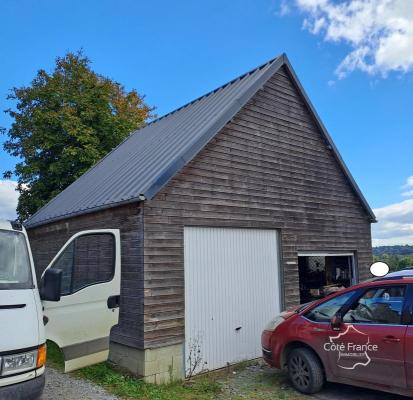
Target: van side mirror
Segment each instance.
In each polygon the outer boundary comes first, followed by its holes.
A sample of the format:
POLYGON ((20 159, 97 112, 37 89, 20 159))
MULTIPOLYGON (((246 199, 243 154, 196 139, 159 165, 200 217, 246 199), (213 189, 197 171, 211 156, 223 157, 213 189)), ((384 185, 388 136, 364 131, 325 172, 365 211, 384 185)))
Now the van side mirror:
POLYGON ((51 301, 56 302, 60 301, 61 294, 62 274, 62 270, 50 268, 45 271, 41 283, 40 292, 40 296, 41 300, 51 301))
POLYGON ((331 324, 332 330, 336 331, 340 331, 343 323, 342 316, 339 314, 335 314, 331 319, 331 324))

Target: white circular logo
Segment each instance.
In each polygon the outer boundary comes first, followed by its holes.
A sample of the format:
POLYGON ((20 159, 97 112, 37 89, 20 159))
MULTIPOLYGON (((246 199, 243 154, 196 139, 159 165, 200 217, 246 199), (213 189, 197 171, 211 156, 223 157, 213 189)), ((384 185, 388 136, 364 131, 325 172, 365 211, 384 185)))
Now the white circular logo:
POLYGON ((371 274, 377 277, 382 277, 388 274, 389 270, 389 266, 386 263, 382 262, 376 262, 371 265, 370 270, 371 274))

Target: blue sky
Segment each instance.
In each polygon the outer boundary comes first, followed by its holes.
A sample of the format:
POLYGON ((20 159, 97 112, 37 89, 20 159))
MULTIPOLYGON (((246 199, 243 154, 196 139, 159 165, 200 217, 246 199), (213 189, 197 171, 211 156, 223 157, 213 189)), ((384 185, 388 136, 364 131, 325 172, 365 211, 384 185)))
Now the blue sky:
MULTIPOLYGON (((157 113, 161 115, 283 52, 287 53, 302 83, 355 178, 372 207, 391 224, 385 232, 376 227, 376 243, 413 242, 413 196, 401 195, 413 189, 406 181, 413 173, 412 161, 413 127, 413 75, 410 71, 413 61, 403 59, 403 55, 394 63, 394 55, 377 48, 377 43, 365 43, 364 39, 353 37, 359 26, 363 27, 360 34, 366 36, 366 22, 352 15, 348 25, 337 31, 332 11, 340 1, 318 0, 275 1, 271 0, 210 0, 202 2, 186 0, 145 2, 124 0, 73 0, 69 2, 45 0, 2 0, 0 12, 2 27, 1 53, 0 110, 12 106, 5 98, 10 87, 28 85, 39 68, 51 69, 56 56, 82 48, 91 60, 96 71, 144 94, 148 103, 157 107, 157 113), (371 53, 361 55, 357 50, 370 46, 371 53)), ((12 168, 16 161, 0 149, 0 171, 12 168)), ((11 121, 5 114, 0 113, 0 126, 8 127, 11 121)), ((6 184, 0 187, 0 201, 6 199, 6 184)), ((378 30, 384 22, 379 15, 376 26, 369 28, 378 30)), ((352 0, 366 4, 371 0, 352 0)), ((394 0, 405 4, 410 0, 394 0)))

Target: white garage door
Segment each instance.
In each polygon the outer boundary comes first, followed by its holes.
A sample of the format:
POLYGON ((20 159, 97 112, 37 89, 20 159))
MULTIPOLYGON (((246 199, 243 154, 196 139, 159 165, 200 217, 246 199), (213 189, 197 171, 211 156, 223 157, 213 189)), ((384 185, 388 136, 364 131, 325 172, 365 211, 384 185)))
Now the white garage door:
POLYGON ((186 344, 185 355, 187 376, 194 368, 196 373, 223 367, 230 363, 261 357, 260 337, 265 324, 280 311, 280 294, 278 241, 277 230, 189 227, 184 227, 185 298, 185 326, 186 344))

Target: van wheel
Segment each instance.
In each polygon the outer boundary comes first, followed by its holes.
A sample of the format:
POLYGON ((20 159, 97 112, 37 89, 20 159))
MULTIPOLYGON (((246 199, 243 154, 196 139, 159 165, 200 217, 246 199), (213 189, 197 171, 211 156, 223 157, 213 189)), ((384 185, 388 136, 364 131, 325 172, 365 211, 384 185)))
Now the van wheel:
POLYGON ((318 392, 322 389, 325 380, 323 370, 320 362, 315 354, 310 350, 306 348, 297 348, 292 350, 288 357, 288 372, 289 378, 294 388, 299 391, 306 394, 312 394, 318 392))

